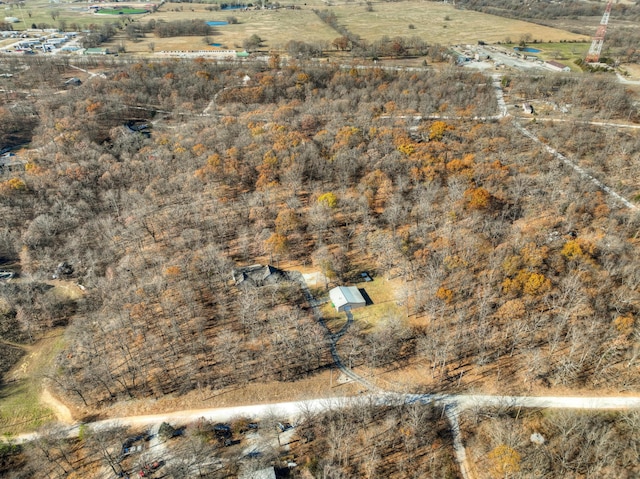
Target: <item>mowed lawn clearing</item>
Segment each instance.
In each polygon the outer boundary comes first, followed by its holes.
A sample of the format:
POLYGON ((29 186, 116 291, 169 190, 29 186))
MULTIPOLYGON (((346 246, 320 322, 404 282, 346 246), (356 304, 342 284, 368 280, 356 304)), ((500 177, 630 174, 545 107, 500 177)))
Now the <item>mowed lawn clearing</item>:
POLYGON ((548 42, 588 40, 585 36, 535 24, 486 14, 474 11, 456 10, 452 5, 428 2, 405 1, 389 3, 374 3, 372 12, 367 12, 364 6, 344 5, 332 7, 331 11, 337 15, 339 24, 346 26, 348 30, 371 42, 385 36, 417 36, 430 43, 450 44, 467 43, 476 43, 480 40, 492 43, 505 41, 506 37, 518 41, 522 35, 530 34, 531 38, 543 42, 548 42))
POLYGON ((35 430, 43 424, 55 418, 53 411, 41 403, 42 381, 57 353, 62 349, 64 344, 62 327, 49 332, 46 337, 27 347, 27 353, 11 372, 4 377, 6 382, 0 389, 0 435, 16 434, 35 430))
POLYGON ((106 8, 98 10, 96 13, 102 15, 118 15, 139 14, 143 14, 149 12, 145 9, 141 9, 122 7, 124 8, 106 8))
POLYGON ((360 326, 367 332, 375 332, 379 326, 384 324, 388 320, 396 320, 407 321, 406 312, 398 304, 399 298, 401 297, 402 281, 399 277, 389 280, 382 277, 374 277, 372 282, 363 282, 356 285, 359 289, 363 289, 369 297, 373 303, 363 308, 354 309, 353 314, 354 320, 360 322, 360 326))

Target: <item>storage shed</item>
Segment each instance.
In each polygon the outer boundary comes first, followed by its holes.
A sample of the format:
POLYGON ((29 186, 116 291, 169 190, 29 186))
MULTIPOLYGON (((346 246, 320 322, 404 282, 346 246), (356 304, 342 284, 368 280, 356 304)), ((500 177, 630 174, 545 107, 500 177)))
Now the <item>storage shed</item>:
POLYGON ((366 306, 366 302, 364 298, 357 287, 353 286, 340 286, 330 290, 329 295, 331 301, 337 312, 340 312, 366 306))

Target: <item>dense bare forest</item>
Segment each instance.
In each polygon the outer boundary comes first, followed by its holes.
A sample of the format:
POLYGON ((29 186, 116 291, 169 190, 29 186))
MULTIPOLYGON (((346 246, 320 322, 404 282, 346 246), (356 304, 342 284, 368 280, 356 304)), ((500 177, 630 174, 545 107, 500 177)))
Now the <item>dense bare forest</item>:
POLYGON ((356 407, 332 411, 322 414, 305 416, 297 434, 299 440, 292 449, 297 457, 308 458, 307 468, 314 478, 322 474, 329 477, 441 478, 452 479, 457 477, 450 432, 442 411, 437 408, 414 404, 393 408, 377 407, 372 404, 363 404, 356 407))
POLYGON ((636 477, 638 473, 637 450, 640 443, 638 424, 639 417, 636 411, 620 413, 601 413, 566 411, 522 410, 505 407, 493 410, 469 411, 465 419, 465 441, 476 465, 479 477, 548 478, 562 477, 571 478, 627 478, 636 477))
MULTIPOLYGON (((457 71, 410 73, 293 65, 279 70, 262 66, 234 69, 212 63, 170 61, 117 66, 110 79, 94 78, 85 86, 60 95, 42 95, 28 105, 38 114, 25 173, 3 181, 3 256, 19 262, 24 276, 45 279, 64 261, 73 266, 69 276, 89 289, 85 298, 62 316, 70 319, 69 344, 52 375, 61 387, 84 403, 94 404, 124 396, 143 396, 264 379, 289 379, 327 366, 327 351, 317 347, 322 337, 296 283, 241 294, 229 282, 232 267, 265 258, 316 264, 333 279, 343 280, 364 264, 405 278, 410 313, 424 318, 398 331, 408 357, 421 356, 445 377, 450 367, 491 364, 506 356, 515 371, 555 384, 591 387, 597 384, 635 387, 634 347, 637 277, 635 246, 636 217, 560 167, 507 124, 428 120, 412 128, 403 117, 438 112, 465 115, 490 115, 496 107, 490 83, 481 75, 457 71), (155 123, 150 137, 128 131, 121 125, 138 120, 155 123)), ((618 86, 605 78, 563 79, 550 80, 513 79, 510 89, 571 98, 572 104, 600 117, 632 116, 630 101, 618 86), (581 82, 597 82, 599 104, 583 93, 581 82)), ((24 301, 4 288, 7 315, 31 334, 52 325, 38 300, 24 301)), ((397 361, 392 352, 379 358, 379 348, 361 347, 355 358, 379 366, 397 361)), ((634 174, 640 141, 630 133, 618 145, 631 161, 625 174, 634 174)), ((618 155, 593 159, 606 168, 618 155)), ((597 135, 582 144, 596 152, 597 135)), ((54 68, 48 64, 32 64, 32 70, 54 68)))
MULTIPOLYGON (((1 98, 9 121, 3 124, 2 143, 30 141, 24 171, 4 175, 0 184, 0 257, 21 273, 21 282, 2 285, 2 339, 26 343, 56 325, 66 324, 66 344, 49 375, 66 398, 93 409, 125 398, 145 398, 271 380, 288 381, 320 372, 332 363, 326 341, 296 280, 253 289, 237 289, 230 280, 233 267, 261 262, 312 265, 334 282, 348 281, 363 268, 403 279, 402 299, 410 319, 392 317, 376 335, 355 327, 350 342, 352 364, 385 370, 418 365, 433 389, 481 387, 484 380, 501 381, 502 393, 561 387, 635 390, 639 386, 637 370, 638 214, 617 204, 512 127, 511 120, 475 121, 494 114, 497 106, 491 78, 457 69, 406 71, 294 63, 281 67, 276 60, 232 67, 202 60, 85 65, 99 72, 78 88, 60 91, 68 66, 41 60, 10 66, 15 94, 1 98), (70 302, 46 294, 51 274, 87 288, 80 300, 70 302)), ((611 135, 577 124, 538 124, 531 129, 547 141, 588 163, 595 175, 636 202, 639 186, 625 179, 637 177, 640 136, 633 132, 611 135)), ((508 98, 541 98, 553 104, 571 103, 576 118, 637 120, 637 111, 621 86, 607 77, 523 77, 504 78, 508 98)), ((394 466, 385 477, 442 476, 451 464, 435 445, 433 462, 394 466)), ((329 460, 347 474, 366 474, 365 466, 337 456, 329 460)), ((410 434, 372 453, 372 458, 404 448, 411 453, 410 434)), ((314 456, 324 447, 318 438, 306 446, 314 456)), ((402 388, 421 390, 422 386, 406 383, 402 388)))

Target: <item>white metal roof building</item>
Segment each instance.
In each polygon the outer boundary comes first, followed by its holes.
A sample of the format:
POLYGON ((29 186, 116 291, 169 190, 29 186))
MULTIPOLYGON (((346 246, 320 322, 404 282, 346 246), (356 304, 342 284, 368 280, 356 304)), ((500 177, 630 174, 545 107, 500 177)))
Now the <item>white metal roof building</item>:
POLYGON ((329 295, 331 302, 338 312, 366 306, 366 302, 358 288, 354 286, 340 286, 330 290, 329 295))
POLYGON ((269 467, 252 471, 244 471, 239 475, 239 479, 276 479, 275 468, 272 466, 269 467))

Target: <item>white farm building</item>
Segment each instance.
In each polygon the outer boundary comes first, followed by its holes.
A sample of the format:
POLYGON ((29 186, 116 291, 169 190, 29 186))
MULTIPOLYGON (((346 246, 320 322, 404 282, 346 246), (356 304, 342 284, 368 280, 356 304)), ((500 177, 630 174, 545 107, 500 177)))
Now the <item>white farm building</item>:
POLYGON ((354 286, 340 286, 330 290, 329 295, 331 301, 337 312, 340 312, 366 306, 366 302, 358 288, 354 286))

